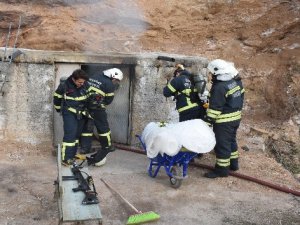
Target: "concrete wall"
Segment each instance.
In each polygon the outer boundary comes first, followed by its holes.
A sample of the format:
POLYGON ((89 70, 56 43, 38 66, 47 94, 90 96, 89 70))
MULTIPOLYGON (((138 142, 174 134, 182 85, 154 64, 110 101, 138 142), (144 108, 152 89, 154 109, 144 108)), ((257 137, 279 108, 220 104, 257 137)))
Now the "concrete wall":
POLYGON ((175 63, 179 62, 185 64, 190 71, 195 72, 200 72, 207 63, 206 58, 162 54, 175 58, 176 62, 170 62, 157 60, 158 53, 133 55, 127 54, 115 54, 102 55, 83 53, 50 52, 27 50, 22 49, 22 54, 11 63, 7 62, 0 62, 0 85, 1 89, 0 102, 0 141, 22 141, 28 143, 53 145, 53 121, 54 113, 52 101, 53 92, 55 88, 55 79, 58 79, 61 74, 57 69, 62 62, 65 65, 70 64, 71 69, 75 66, 91 63, 103 63, 117 65, 134 65, 134 71, 131 90, 130 111, 131 123, 128 128, 130 133, 128 143, 136 143, 135 134, 141 134, 146 124, 152 121, 178 121, 178 114, 175 108, 175 103, 170 99, 166 99, 162 94, 162 90, 166 83, 166 77, 173 73, 175 63))
POLYGON ((2 88, 2 92, 0 96, 0 140, 6 140, 23 141, 27 143, 38 144, 50 144, 53 136, 52 127, 53 116, 52 95, 54 80, 54 66, 47 64, 15 63, 4 62, 0 64, 1 77, 2 77, 0 84, 2 88))
POLYGON ((175 101, 171 98, 165 98, 163 95, 163 89, 167 83, 167 77, 173 77, 174 65, 177 63, 183 63, 190 72, 205 74, 203 67, 205 67, 208 63, 207 59, 198 57, 188 57, 180 55, 169 55, 177 60, 174 62, 170 62, 157 60, 157 55, 142 55, 137 61, 135 69, 134 93, 132 109, 132 135, 140 134, 148 123, 153 121, 156 122, 162 121, 171 122, 178 122, 179 118, 178 113, 175 109, 175 101))

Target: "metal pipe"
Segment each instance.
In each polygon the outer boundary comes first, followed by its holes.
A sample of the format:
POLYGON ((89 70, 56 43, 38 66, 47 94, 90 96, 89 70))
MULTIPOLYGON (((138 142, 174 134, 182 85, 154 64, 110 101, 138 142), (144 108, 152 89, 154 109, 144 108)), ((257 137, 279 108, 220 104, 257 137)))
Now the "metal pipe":
MULTIPOLYGON (((229 175, 239 178, 257 183, 271 188, 279 191, 295 195, 296 196, 300 196, 300 191, 293 190, 289 188, 284 186, 280 186, 269 182, 258 179, 257 178, 246 175, 236 172, 229 171, 229 175)), ((146 155, 146 152, 139 148, 135 148, 133 147, 120 144, 114 144, 115 147, 122 150, 133 152, 146 155)), ((214 167, 207 165, 204 164, 190 163, 191 166, 212 170, 214 169, 214 167)))
POLYGON ((175 58, 164 56, 159 56, 158 55, 157 60, 162 60, 166 61, 175 62, 175 58))

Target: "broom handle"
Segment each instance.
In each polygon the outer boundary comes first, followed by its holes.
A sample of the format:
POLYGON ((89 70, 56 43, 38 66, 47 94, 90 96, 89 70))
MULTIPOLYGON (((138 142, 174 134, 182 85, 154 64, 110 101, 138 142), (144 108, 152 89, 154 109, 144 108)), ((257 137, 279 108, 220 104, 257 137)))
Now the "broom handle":
POLYGON ((143 213, 136 208, 124 197, 118 192, 114 189, 113 189, 111 185, 108 184, 105 180, 101 178, 101 181, 108 187, 120 196, 136 213, 143 213))

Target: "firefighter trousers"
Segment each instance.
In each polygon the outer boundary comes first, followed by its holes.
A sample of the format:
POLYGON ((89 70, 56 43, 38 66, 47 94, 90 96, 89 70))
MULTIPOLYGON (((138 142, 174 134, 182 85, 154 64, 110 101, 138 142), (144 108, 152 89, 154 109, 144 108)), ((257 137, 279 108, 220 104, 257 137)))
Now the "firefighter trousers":
POLYGON ((201 106, 197 106, 199 107, 195 107, 184 111, 179 113, 179 122, 195 119, 203 119, 206 113, 205 109, 201 106))
POLYGON ((85 118, 85 119, 82 131, 80 138, 79 144, 80 146, 80 153, 86 154, 91 152, 93 138, 94 128, 94 120, 90 118, 85 118))
POLYGON ((101 145, 102 149, 103 148, 110 146, 111 146, 111 133, 107 117, 107 113, 106 113, 105 109, 94 109, 96 110, 91 110, 90 113, 93 119, 94 119, 94 123, 98 133, 99 137, 99 141, 101 145))
POLYGON ((62 111, 63 123, 64 135, 62 145, 62 161, 72 159, 75 157, 77 151, 78 141, 83 127, 84 121, 84 119, 78 117, 75 113, 71 112, 65 108, 64 107, 62 111))
POLYGON ((238 160, 238 147, 236 139, 236 136, 240 121, 232 121, 234 122, 222 123, 217 123, 213 125, 213 130, 215 134, 216 140, 215 152, 216 154, 216 167, 223 168, 227 168, 229 167, 235 170, 238 169, 238 164, 237 166, 238 160))

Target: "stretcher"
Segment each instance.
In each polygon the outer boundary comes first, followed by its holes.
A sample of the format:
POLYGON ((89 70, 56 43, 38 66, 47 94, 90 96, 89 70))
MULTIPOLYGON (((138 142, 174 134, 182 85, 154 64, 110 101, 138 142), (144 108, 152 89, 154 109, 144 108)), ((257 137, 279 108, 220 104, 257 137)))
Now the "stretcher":
MULTIPOLYGON (((174 188, 179 188, 181 185, 183 180, 187 178, 188 176, 187 174, 189 162, 195 157, 199 154, 198 153, 192 152, 182 148, 176 155, 172 156, 166 155, 168 154, 163 154, 163 155, 159 153, 155 158, 148 158, 150 159, 150 163, 148 169, 148 175, 154 179, 157 175, 161 167, 163 167, 164 168, 166 173, 169 177, 171 186, 174 188)), ((145 144, 142 140, 141 136, 140 135, 136 135, 140 142, 144 151, 147 153, 146 145, 145 144)))

